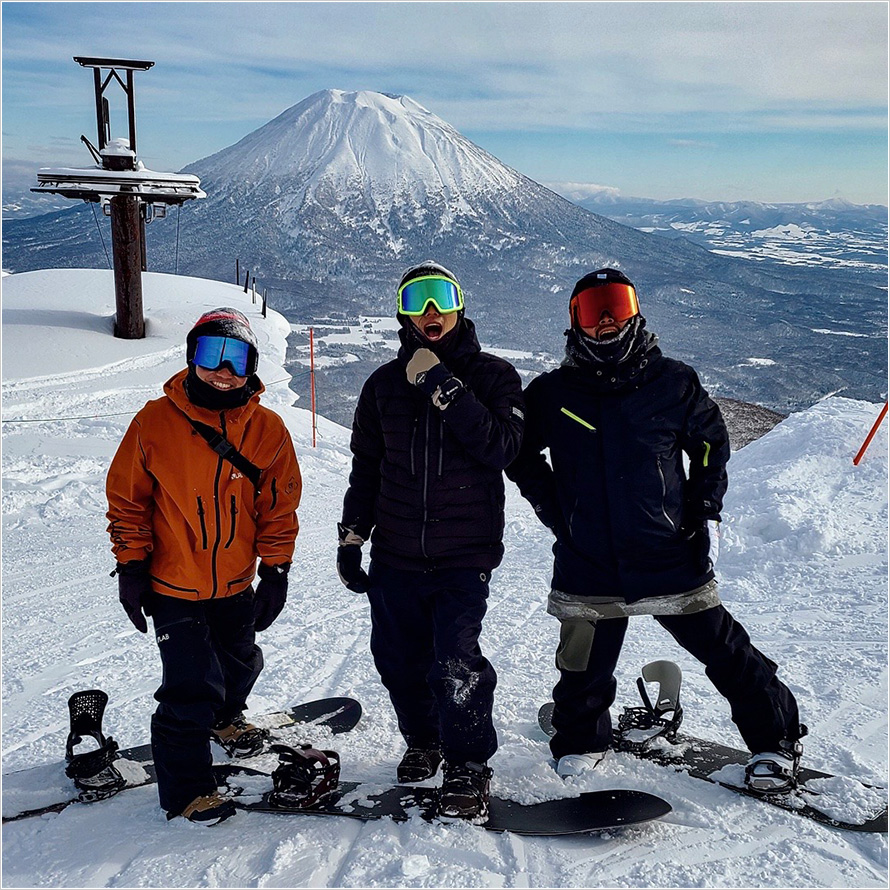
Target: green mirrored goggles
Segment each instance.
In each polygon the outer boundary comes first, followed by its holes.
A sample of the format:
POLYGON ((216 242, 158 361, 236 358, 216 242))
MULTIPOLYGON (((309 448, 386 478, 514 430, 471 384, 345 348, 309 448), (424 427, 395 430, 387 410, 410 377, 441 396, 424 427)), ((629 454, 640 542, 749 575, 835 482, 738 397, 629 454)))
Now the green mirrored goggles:
POLYGON ((450 279, 436 274, 413 279, 401 287, 398 292, 398 313, 410 316, 422 316, 426 310, 431 301, 441 315, 463 309, 464 303, 460 286, 450 279))

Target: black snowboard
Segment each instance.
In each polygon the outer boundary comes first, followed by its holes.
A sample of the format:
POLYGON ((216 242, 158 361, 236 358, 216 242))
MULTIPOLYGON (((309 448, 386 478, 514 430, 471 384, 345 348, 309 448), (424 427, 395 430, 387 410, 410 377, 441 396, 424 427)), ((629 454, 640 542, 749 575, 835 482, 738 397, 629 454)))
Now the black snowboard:
MULTIPOLYGON (((71 779, 66 776, 64 763, 50 763, 3 775, 2 818, 3 823, 60 811, 80 800, 71 779)), ((318 700, 298 705, 287 710, 250 718, 251 722, 274 733, 300 725, 306 729, 306 738, 301 741, 312 742, 310 730, 315 727, 323 727, 335 734, 350 731, 358 722, 363 712, 360 703, 354 699, 339 697, 318 700)), ((151 746, 146 744, 119 751, 115 766, 128 782, 124 790, 156 782, 151 746)), ((297 730, 291 729, 288 741, 294 741, 292 735, 297 730)))
MULTIPOLYGON (((491 798, 489 819, 479 826, 489 830, 531 836, 553 836, 577 834, 637 824, 662 817, 671 811, 670 804, 653 795, 633 790, 591 791, 576 797, 547 801, 526 806, 500 798, 491 798)), ((387 788, 352 782, 340 782, 335 793, 308 809, 280 809, 267 802, 272 783, 269 776, 231 764, 216 768, 220 784, 227 784, 239 808, 247 811, 290 815, 343 816, 367 821, 388 818, 401 823, 416 815, 429 822, 436 821, 437 788, 414 786, 392 786, 387 788)))
MULTIPOLYGON (((713 742, 678 733, 674 743, 659 737, 645 750, 623 749, 619 730, 615 727, 615 749, 675 770, 809 818, 828 826, 853 831, 887 833, 888 827, 887 791, 852 779, 839 777, 804 767, 800 768, 798 788, 792 792, 777 794, 762 794, 743 786, 744 767, 751 756, 749 752, 724 746, 713 742)), ((553 702, 541 706, 538 715, 539 726, 548 735, 553 735, 552 720, 553 702)))

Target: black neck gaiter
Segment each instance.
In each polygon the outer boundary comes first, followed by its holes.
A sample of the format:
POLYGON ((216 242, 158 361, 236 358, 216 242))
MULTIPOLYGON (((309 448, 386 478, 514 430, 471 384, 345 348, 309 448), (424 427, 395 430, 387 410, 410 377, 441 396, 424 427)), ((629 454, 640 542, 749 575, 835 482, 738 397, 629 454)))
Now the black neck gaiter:
POLYGON ((249 377, 245 385, 236 389, 226 390, 220 390, 200 379, 197 375, 194 364, 189 363, 187 376, 184 382, 185 393, 192 403, 199 407, 215 411, 221 411, 244 406, 257 391, 258 378, 254 375, 249 377))
POLYGON ((645 318, 638 314, 621 331, 618 336, 604 341, 599 341, 574 327, 567 331, 566 354, 565 364, 578 367, 589 366, 615 366, 633 361, 653 345, 657 339, 655 335, 645 330, 645 318))

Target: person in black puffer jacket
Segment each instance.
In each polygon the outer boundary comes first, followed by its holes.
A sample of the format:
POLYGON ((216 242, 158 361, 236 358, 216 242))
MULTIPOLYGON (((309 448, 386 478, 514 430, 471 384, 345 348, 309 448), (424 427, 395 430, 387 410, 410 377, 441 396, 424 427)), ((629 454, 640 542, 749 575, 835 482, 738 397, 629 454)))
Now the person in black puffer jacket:
POLYGON ((707 676, 730 702, 733 718, 753 755, 747 778, 752 788, 773 791, 794 781, 804 733, 793 694, 776 676, 777 665, 753 646, 745 630, 720 603, 713 569, 730 448, 724 420, 691 367, 663 355, 639 310, 635 288, 621 271, 603 268, 582 277, 572 290, 565 360, 560 367, 533 380, 525 390, 527 420, 521 452, 506 472, 554 535, 554 572, 547 610, 561 621, 551 748, 562 776, 574 775, 596 765, 612 742, 611 706, 617 693, 614 673, 630 615, 651 614, 680 644, 706 665, 707 676))
POLYGON ((497 675, 478 645, 491 574, 503 557, 504 499, 503 470, 519 453, 524 419, 521 381, 507 361, 481 351, 473 323, 464 316, 462 292, 454 274, 430 260, 407 271, 399 284, 400 349, 397 358, 374 371, 364 385, 356 407, 351 444, 353 462, 339 527, 338 574, 348 589, 369 594, 372 623, 371 648, 379 674, 390 695, 408 749, 398 768, 399 782, 421 781, 434 776, 444 755, 445 767, 440 805, 443 815, 479 819, 487 810, 490 770, 486 763, 498 746, 491 715, 497 675), (361 568, 361 544, 371 538, 369 573, 361 568))

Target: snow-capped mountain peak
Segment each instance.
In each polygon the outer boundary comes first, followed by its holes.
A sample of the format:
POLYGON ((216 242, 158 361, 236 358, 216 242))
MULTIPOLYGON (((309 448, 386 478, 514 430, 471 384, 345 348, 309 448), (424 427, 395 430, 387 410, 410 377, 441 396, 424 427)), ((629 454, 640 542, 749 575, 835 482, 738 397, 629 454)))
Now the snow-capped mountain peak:
POLYGON ((361 194, 378 213, 389 211, 395 205, 426 201, 430 195, 439 195, 459 206, 476 194, 490 194, 514 187, 523 177, 462 136, 457 130, 409 97, 366 91, 323 90, 309 96, 229 148, 191 166, 188 170, 254 186, 274 185, 287 192, 285 209, 298 208, 310 200, 331 208, 345 197, 361 194))

